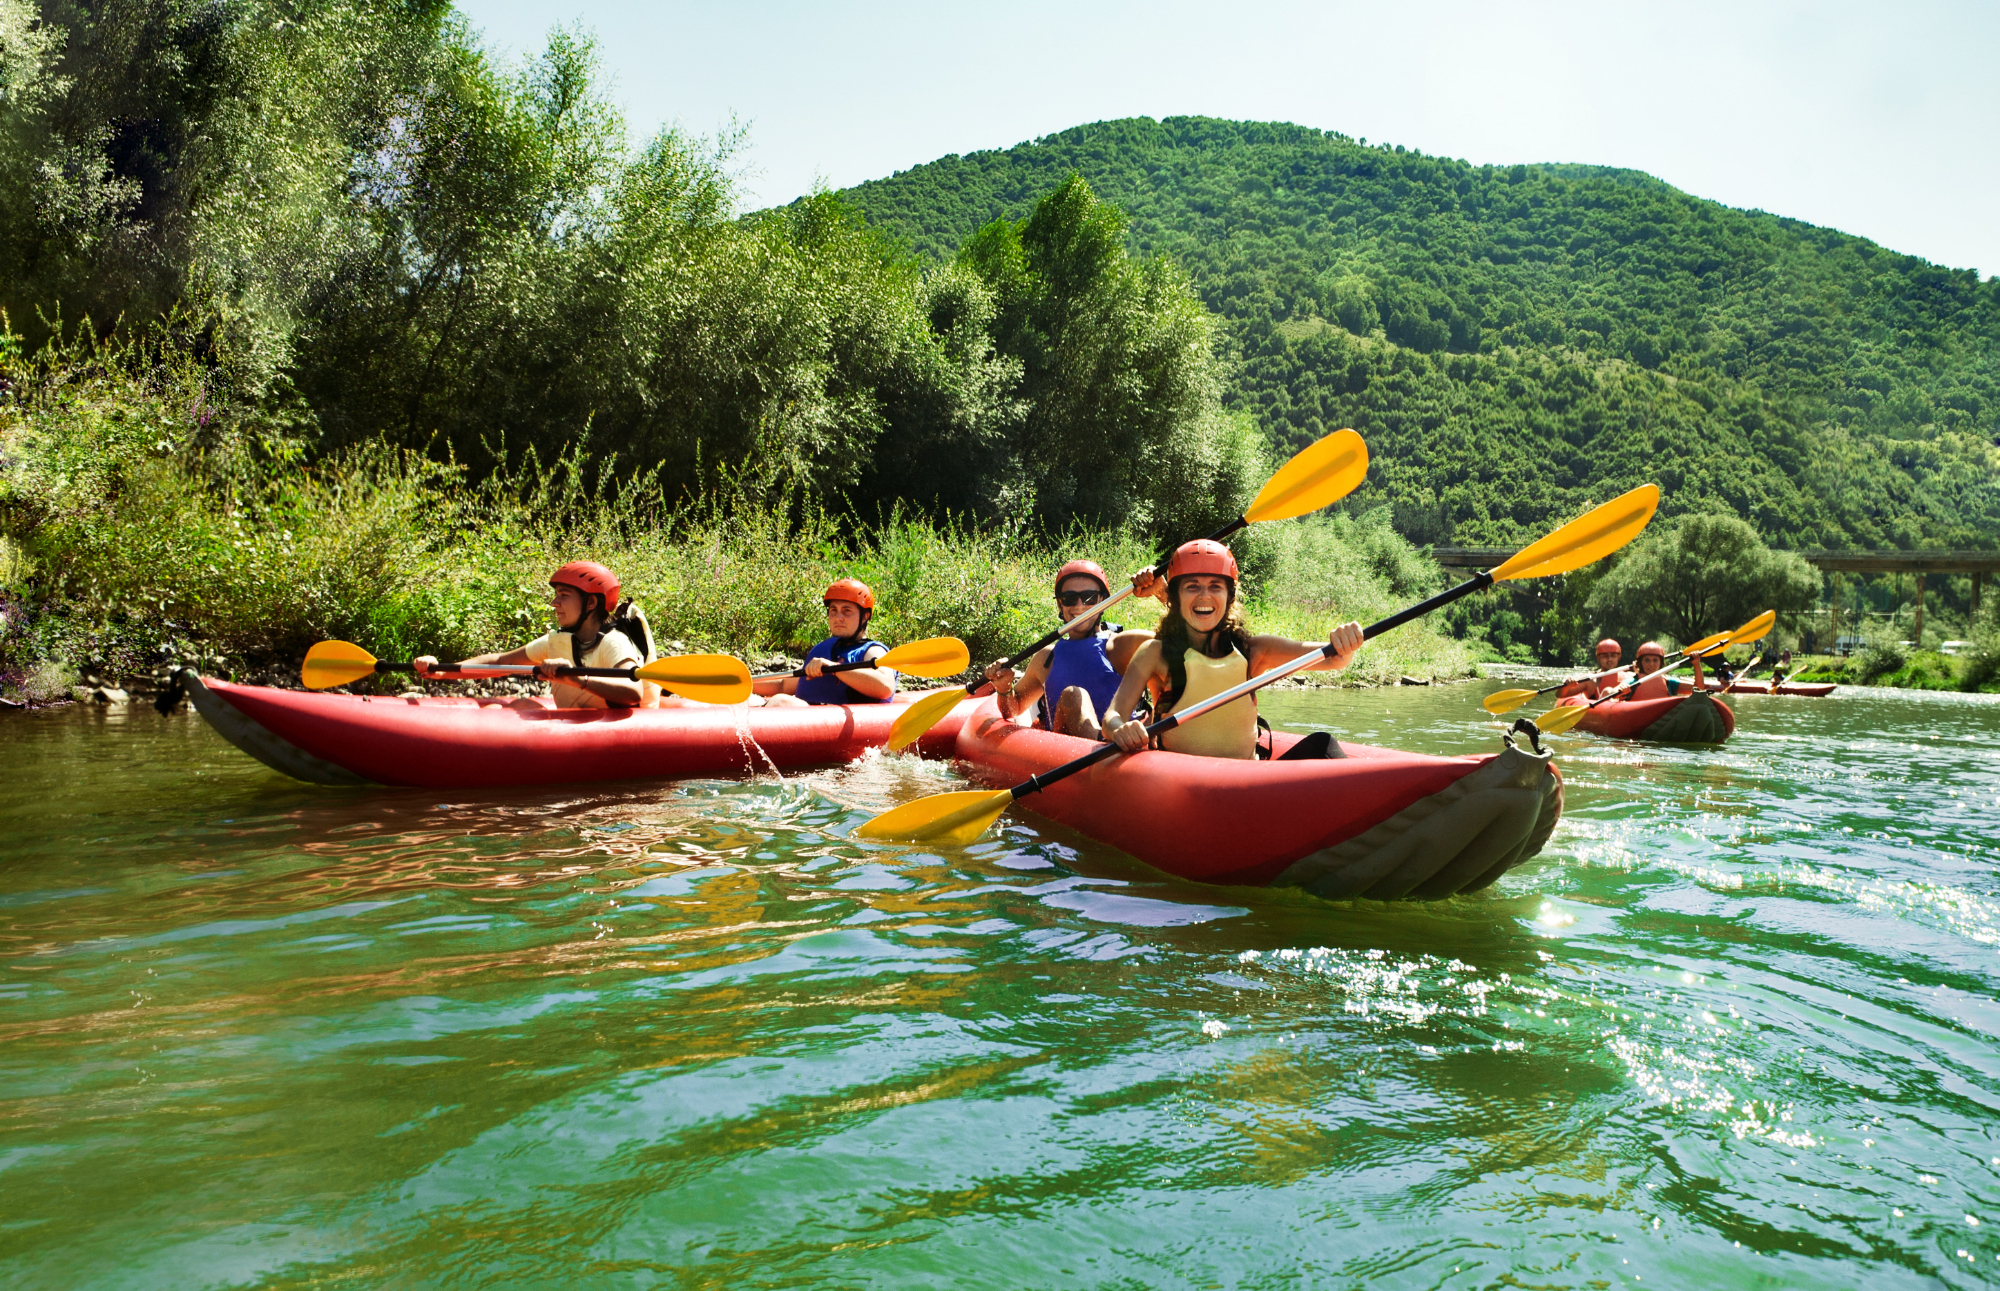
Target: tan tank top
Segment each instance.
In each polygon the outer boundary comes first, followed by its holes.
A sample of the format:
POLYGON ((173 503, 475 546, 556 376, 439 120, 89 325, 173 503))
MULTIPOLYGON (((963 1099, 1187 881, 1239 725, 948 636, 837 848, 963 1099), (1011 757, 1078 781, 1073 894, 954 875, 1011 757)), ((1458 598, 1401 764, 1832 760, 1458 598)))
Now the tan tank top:
MULTIPOLYGON (((1255 696, 1244 696, 1172 729, 1160 737, 1162 746, 1171 751, 1193 755, 1255 761, 1257 737, 1255 696)), ((1188 685, 1174 707, 1181 710, 1248 680, 1248 660, 1234 648, 1222 658, 1211 658, 1190 647, 1184 657, 1188 685)))

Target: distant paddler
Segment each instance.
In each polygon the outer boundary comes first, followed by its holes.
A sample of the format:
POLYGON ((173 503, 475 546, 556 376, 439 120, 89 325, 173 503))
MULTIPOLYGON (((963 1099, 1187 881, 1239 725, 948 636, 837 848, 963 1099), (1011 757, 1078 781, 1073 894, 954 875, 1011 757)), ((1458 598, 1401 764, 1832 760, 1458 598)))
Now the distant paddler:
POLYGON ((1625 679, 1621 670, 1622 644, 1614 638, 1608 637, 1599 641, 1594 649, 1598 673, 1568 679, 1562 684, 1558 695, 1559 699, 1579 695, 1594 699, 1614 688, 1625 679))

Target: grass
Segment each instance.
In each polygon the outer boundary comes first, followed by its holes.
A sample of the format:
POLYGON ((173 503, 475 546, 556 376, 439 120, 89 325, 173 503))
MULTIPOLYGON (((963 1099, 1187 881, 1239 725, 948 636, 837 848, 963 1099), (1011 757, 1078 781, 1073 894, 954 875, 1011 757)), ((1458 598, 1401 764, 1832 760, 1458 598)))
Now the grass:
POLYGON ((1985 647, 1968 654, 1946 655, 1936 651, 1896 649, 1865 652, 1851 656, 1809 656, 1801 659, 1794 680, 1926 690, 2000 693, 2000 651, 1985 647))
MULTIPOLYGON (((889 642, 956 634, 983 660, 1015 650, 1053 625, 1048 579, 1063 560, 1087 555, 1118 575, 1152 559, 1153 549, 1135 532, 1083 531, 1051 537, 898 511, 865 526, 792 498, 739 486, 703 499, 667 499, 645 472, 619 474, 582 459, 526 463, 476 482, 457 467, 377 445, 315 459, 295 409, 231 407, 216 375, 162 339, 115 348, 84 338, 1 370, 0 439, 0 688, 35 700, 57 697, 85 673, 116 681, 146 677, 167 659, 189 658, 224 676, 284 677, 316 640, 346 638, 382 657, 461 656, 518 644, 546 629, 546 575, 567 559, 598 559, 615 570, 669 648, 728 651, 755 661, 796 654, 824 635, 820 593, 834 578, 852 574, 872 584, 881 602, 870 633, 889 642)), ((1338 618, 1372 619, 1442 585, 1442 572, 1377 520, 1335 515, 1260 527, 1244 551, 1251 626, 1312 641, 1338 618)), ((1368 647, 1343 679, 1353 684, 1469 676, 1468 651, 1429 624, 1413 624, 1368 647)), ((1141 602, 1121 617, 1138 626, 1158 621, 1158 602, 1141 602)))

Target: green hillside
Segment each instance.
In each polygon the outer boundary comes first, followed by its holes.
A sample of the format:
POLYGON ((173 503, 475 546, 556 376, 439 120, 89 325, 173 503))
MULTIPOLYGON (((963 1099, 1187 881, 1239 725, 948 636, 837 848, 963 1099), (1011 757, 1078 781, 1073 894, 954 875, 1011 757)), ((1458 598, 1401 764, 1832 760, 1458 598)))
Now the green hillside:
POLYGON ((1280 447, 1350 424, 1368 436, 1377 465, 1362 505, 1392 500, 1399 529, 1423 542, 1501 543, 1627 485, 1656 478, 1668 489, 1668 511, 1725 510, 1747 517, 1777 544, 1792 546, 1994 546, 2000 535, 2000 284, 1791 219, 1721 207, 1634 171, 1569 165, 1481 167, 1290 125, 1175 118, 1089 124, 1007 150, 950 157, 848 190, 847 198, 926 257, 945 258, 989 220, 1022 217, 1072 170, 1129 215, 1133 250, 1179 261, 1208 305, 1231 321, 1238 353, 1230 406, 1250 412, 1280 447))

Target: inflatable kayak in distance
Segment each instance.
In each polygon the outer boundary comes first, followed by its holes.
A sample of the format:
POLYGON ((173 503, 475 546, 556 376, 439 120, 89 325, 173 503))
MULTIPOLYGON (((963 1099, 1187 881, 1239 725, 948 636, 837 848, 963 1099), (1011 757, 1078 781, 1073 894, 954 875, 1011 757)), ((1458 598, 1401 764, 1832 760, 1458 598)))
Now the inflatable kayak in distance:
MULTIPOLYGON (((1613 737, 1676 743, 1722 743, 1736 729, 1733 709, 1704 691, 1642 700, 1615 700, 1595 705, 1572 729, 1613 737)), ((1558 701, 1560 706, 1581 706, 1590 703, 1585 697, 1573 696, 1558 701)))
MULTIPOLYGON (((756 708, 739 705, 642 709, 556 709, 548 699, 367 696, 286 690, 221 682, 184 670, 176 678, 204 719, 240 750, 284 774, 316 784, 470 788, 712 776, 838 764, 886 743, 891 726, 911 696, 883 704, 756 708)), ((959 724, 974 702, 966 701, 928 732, 917 748, 934 756, 949 757, 959 724)))
MULTIPOLYGON (((1563 784, 1545 749, 1520 747, 1508 736, 1500 753, 1486 756, 1442 757, 1339 743, 1343 757, 1295 761, 1233 761, 1154 750, 1116 757, 1019 800, 1019 806, 1185 879, 1218 884, 1299 887, 1328 898, 1436 899, 1479 890, 1542 849, 1561 813, 1563 784)), ((977 780, 998 786, 1014 784, 1090 752, 1095 743, 1007 722, 988 699, 962 720, 955 750, 977 780)), ((1279 755, 1300 737, 1281 733, 1271 737, 1279 755)))
POLYGON ((1752 694, 1800 697, 1824 697, 1831 694, 1837 687, 1837 683, 1780 683, 1775 686, 1765 681, 1737 681, 1725 686, 1710 678, 1704 678, 1703 689, 1710 692, 1725 692, 1735 694, 1752 694))

